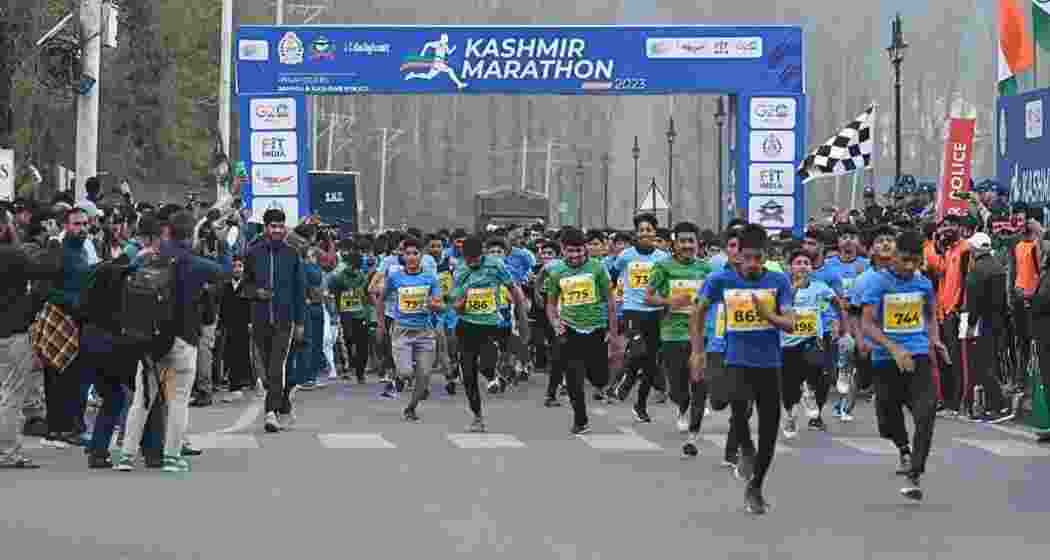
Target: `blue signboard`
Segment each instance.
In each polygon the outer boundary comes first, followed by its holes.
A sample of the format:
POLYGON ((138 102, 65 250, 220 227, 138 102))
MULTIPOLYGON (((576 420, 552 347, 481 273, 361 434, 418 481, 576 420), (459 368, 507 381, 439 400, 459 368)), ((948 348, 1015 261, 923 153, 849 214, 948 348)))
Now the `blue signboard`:
POLYGON ((997 176, 1000 184, 1009 186, 1011 203, 1022 202, 1031 206, 1050 206, 1050 130, 1046 126, 1045 109, 1050 109, 1050 89, 1041 89, 1018 95, 998 98, 997 135, 997 176))
POLYGON ((681 26, 660 27, 558 26, 541 27, 501 26, 468 27, 450 26, 307 26, 288 28, 243 26, 238 33, 238 89, 241 94, 285 93, 328 94, 424 94, 449 93, 506 94, 668 94, 755 91, 803 92, 802 31, 799 27, 775 26, 747 27, 681 26))
POLYGON ((236 85, 241 107, 241 155, 248 164, 251 182, 244 198, 257 216, 273 205, 284 207, 294 222, 316 210, 310 196, 309 155, 306 96, 360 94, 548 94, 565 95, 728 94, 738 96, 736 168, 736 204, 746 217, 771 229, 801 231, 805 224, 804 191, 793 172, 806 151, 803 30, 796 26, 349 26, 243 26, 237 31, 236 85))

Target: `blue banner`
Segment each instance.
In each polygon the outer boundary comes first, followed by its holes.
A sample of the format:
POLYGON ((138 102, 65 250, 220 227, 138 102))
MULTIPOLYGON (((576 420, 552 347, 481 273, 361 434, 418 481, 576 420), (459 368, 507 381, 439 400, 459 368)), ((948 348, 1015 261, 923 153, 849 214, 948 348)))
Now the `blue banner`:
POLYGON ((790 26, 678 26, 658 27, 636 26, 379 26, 358 25, 352 26, 301 26, 295 27, 245 26, 239 27, 236 60, 238 93, 242 95, 293 94, 433 94, 440 93, 515 94, 662 94, 761 92, 795 94, 804 92, 802 29, 790 26))
POLYGON ((1045 109, 1050 109, 1050 89, 1041 89, 1018 95, 998 98, 997 137, 997 174, 1000 184, 1009 186, 1011 203, 1021 202, 1032 206, 1050 206, 1050 131, 1046 127, 1045 109))

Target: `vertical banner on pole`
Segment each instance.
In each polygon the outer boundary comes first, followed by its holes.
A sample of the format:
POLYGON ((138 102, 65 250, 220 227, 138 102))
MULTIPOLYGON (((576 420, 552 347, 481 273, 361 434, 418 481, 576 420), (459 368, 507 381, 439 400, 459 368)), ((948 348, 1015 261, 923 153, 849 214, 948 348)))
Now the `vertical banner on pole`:
POLYGON ((949 122, 937 198, 937 215, 938 221, 949 215, 966 216, 969 212, 969 203, 958 197, 958 193, 969 191, 972 174, 972 153, 975 124, 975 119, 951 118, 949 122))
POLYGON ((805 155, 806 141, 806 99, 804 94, 791 95, 776 94, 772 95, 743 95, 739 97, 737 121, 738 141, 737 150, 744 152, 737 157, 737 183, 736 202, 748 222, 759 224, 771 231, 789 230, 798 237, 804 231, 807 220, 804 187, 795 171, 805 155))
POLYGON ((245 207, 251 208, 253 220, 261 222, 263 213, 270 208, 280 208, 285 211, 288 225, 295 226, 312 211, 307 165, 311 161, 309 146, 308 108, 303 95, 293 94, 277 96, 240 95, 240 154, 247 167, 248 184, 241 188, 245 207))

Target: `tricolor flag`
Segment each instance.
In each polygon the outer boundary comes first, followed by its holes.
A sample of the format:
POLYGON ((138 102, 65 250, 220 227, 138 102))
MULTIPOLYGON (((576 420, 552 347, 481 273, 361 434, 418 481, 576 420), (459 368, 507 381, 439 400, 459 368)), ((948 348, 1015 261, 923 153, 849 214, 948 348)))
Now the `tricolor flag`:
POLYGON ((1025 19, 1015 0, 999 0, 998 26, 999 30, 998 85, 1000 95, 1012 95, 1018 92, 1017 75, 1031 68, 1034 62, 1034 49, 1027 35, 1025 19))
POLYGON ((1050 51, 1050 0, 1032 0, 1032 14, 1034 35, 1037 42, 1042 49, 1050 51))

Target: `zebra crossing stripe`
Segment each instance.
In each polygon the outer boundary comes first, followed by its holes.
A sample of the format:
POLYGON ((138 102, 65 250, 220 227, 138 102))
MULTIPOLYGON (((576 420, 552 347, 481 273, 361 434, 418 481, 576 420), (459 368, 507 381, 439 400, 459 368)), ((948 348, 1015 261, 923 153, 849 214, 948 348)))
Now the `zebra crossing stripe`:
POLYGON ((898 456, 898 450, 896 446, 888 440, 881 438, 831 438, 835 442, 844 445, 866 454, 875 455, 881 455, 898 456))
POLYGON ((1002 440, 979 440, 959 438, 955 438, 956 441, 965 445, 978 448, 1001 457, 1021 457, 1040 456, 1045 457, 1050 456, 1050 449, 1032 445, 1019 441, 1006 439, 1002 440))
POLYGON ((259 444, 255 437, 249 434, 217 433, 206 433, 202 434, 189 434, 188 438, 193 446, 200 449, 259 449, 259 444))
MULTIPOLYGON (((709 433, 707 434, 700 434, 702 439, 712 445, 720 449, 724 449, 727 438, 727 434, 717 433, 709 433)), ((778 443, 776 443, 775 454, 780 454, 793 455, 798 454, 798 449, 778 443)))
POLYGON ((619 428, 621 433, 617 434, 588 434, 579 436, 587 445, 594 449, 605 451, 662 451, 661 446, 642 437, 636 432, 629 428, 619 428))
POLYGON ((317 436, 322 446, 329 449, 392 449, 397 447, 396 445, 387 440, 379 433, 330 433, 326 434, 318 434, 317 436))
POLYGON ((482 433, 459 433, 455 434, 448 434, 447 437, 453 444, 462 449, 485 449, 508 448, 525 448, 525 444, 516 437, 508 434, 482 433))

